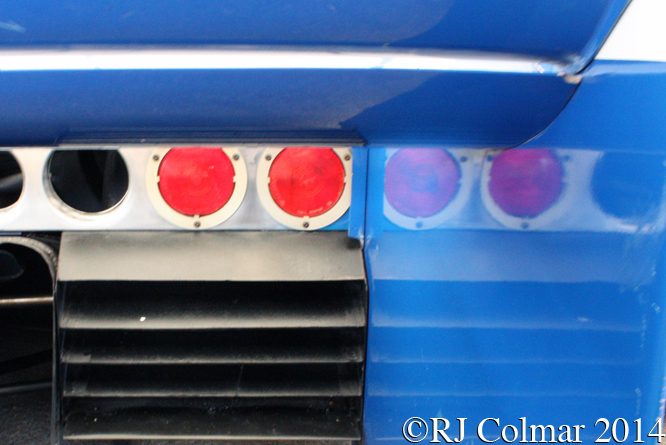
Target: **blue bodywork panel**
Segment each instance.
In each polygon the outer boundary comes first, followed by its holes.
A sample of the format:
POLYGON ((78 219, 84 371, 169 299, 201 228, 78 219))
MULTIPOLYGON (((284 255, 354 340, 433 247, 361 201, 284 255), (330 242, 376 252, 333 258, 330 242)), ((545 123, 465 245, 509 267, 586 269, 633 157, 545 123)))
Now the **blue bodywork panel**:
POLYGON ((258 132, 269 131, 300 132, 328 130, 355 131, 370 144, 400 143, 407 144, 509 147, 522 143, 542 130, 558 115, 576 88, 554 75, 497 73, 471 73, 403 70, 164 70, 0 72, 0 145, 51 144, 70 132, 105 129, 166 130, 193 129, 258 132))
MULTIPOLYGON (((364 418, 365 441, 369 444, 405 443, 402 425, 411 417, 467 418, 467 438, 477 443, 475 427, 485 417, 499 418, 504 427, 526 416, 528 424, 585 425, 580 438, 590 444, 604 431, 593 424, 599 418, 643 419, 643 439, 661 413, 665 355, 666 271, 663 259, 664 221, 653 212, 635 217, 632 206, 658 195, 657 214, 664 215, 663 183, 649 181, 641 168, 626 168, 640 152, 650 165, 662 165, 666 159, 666 64, 593 62, 579 87, 552 73, 539 74, 371 69, 232 69, 0 72, 0 146, 55 144, 68 134, 102 130, 187 132, 194 129, 226 132, 341 132, 357 134, 368 146, 354 148, 354 195, 348 216, 331 228, 348 229, 351 236, 364 239, 369 287, 369 323, 364 418), (480 182, 471 188, 470 217, 428 230, 415 230, 394 224, 386 217, 385 168, 391 152, 404 147, 501 149, 514 147, 596 151, 599 160, 614 152, 625 157, 610 163, 605 178, 620 191, 640 189, 634 200, 607 191, 593 193, 594 174, 581 164, 568 171, 590 187, 588 205, 568 208, 570 225, 551 225, 538 230, 505 227, 483 205, 480 182), (576 227, 576 217, 593 207, 606 215, 598 227, 576 227)), ((626 0, 417 0, 337 0, 322 2, 310 0, 182 1, 122 0, 110 2, 28 0, 0 5, 0 44, 4 49, 72 45, 184 46, 217 45, 295 46, 322 51, 342 47, 358 49, 429 49, 531 56, 568 64, 570 73, 586 67, 626 5, 626 0)), ((500 429, 490 422, 484 432, 493 441, 500 429)))
POLYGON ((428 48, 525 54, 567 61, 590 57, 587 45, 591 42, 600 43, 626 4, 626 0, 571 0, 543 1, 523 0, 477 0, 473 1, 437 0, 402 0, 387 2, 379 0, 333 0, 329 1, 297 0, 278 1, 262 0, 209 0, 187 1, 123 0, 100 2, 77 0, 58 2, 43 0, 28 0, 20 2, 4 2, 0 7, 0 44, 8 46, 82 44, 148 44, 171 45, 204 44, 387 46, 409 48, 428 48))
MULTIPOLYGON (((379 69, 234 69, 2 72, 0 68, 0 146, 53 144, 72 132, 107 130, 163 131, 170 132, 199 130, 257 132, 353 131, 371 145, 396 144, 479 147, 509 147, 519 145, 539 133, 557 116, 576 89, 551 73, 541 74, 445 72, 422 70, 389 70, 379 69)), ((76 45, 129 45, 145 45, 199 47, 203 45, 252 45, 269 48, 279 44, 321 51, 342 47, 361 49, 427 49, 521 55, 563 63, 569 73, 586 66, 625 7, 627 0, 554 1, 508 0, 499 1, 407 0, 386 3, 378 0, 315 2, 309 0, 269 1, 181 1, 125 0, 106 2, 31 0, 0 5, 0 47, 14 49, 76 45)))
MULTIPOLYGON (((457 438, 457 418, 467 417, 465 439, 480 443, 475 428, 483 418, 499 418, 502 427, 511 424, 520 428, 520 417, 527 417, 527 425, 585 425, 580 438, 590 444, 603 433, 603 425, 593 426, 598 418, 626 418, 631 428, 629 440, 635 440, 635 419, 642 418, 644 441, 647 433, 661 415, 664 368, 664 320, 666 301, 663 250, 664 162, 666 158, 666 72, 665 65, 633 63, 593 63, 569 105, 548 129, 521 148, 597 150, 597 163, 576 170, 590 197, 588 206, 570 207, 560 219, 564 220, 591 207, 604 209, 607 224, 598 230, 563 229, 555 222, 541 230, 481 229, 463 225, 429 230, 408 230, 392 224, 385 215, 384 170, 390 151, 382 149, 370 150, 365 250, 370 289, 370 309, 364 421, 367 444, 405 443, 402 427, 411 416, 448 418, 452 423, 449 436, 457 438), (637 214, 644 199, 657 199, 653 213, 637 214), (645 169, 657 168, 660 177, 651 177, 645 169), (623 223, 610 230, 612 221, 623 223)), ((483 432, 490 441, 499 437, 501 428, 487 421, 483 432)), ((479 199, 476 211, 491 217, 479 199)), ((472 200, 482 186, 477 185, 471 192, 472 200)), ((425 444, 433 439, 431 426, 425 444)), ((416 435, 424 431, 414 426, 416 435)))
POLYGON ((660 153, 666 149, 666 64, 662 63, 597 61, 593 63, 585 74, 585 79, 576 93, 575 97, 549 129, 529 143, 530 147, 542 146, 546 147, 563 146, 570 148, 586 148, 635 152, 660 153))

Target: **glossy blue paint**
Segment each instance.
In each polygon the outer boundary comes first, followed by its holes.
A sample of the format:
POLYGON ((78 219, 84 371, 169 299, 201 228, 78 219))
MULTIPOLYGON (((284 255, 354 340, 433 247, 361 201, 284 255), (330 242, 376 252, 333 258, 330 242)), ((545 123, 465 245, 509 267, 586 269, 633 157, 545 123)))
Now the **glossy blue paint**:
MULTIPOLYGON (((486 230, 467 226, 405 231, 388 222, 383 212, 385 149, 370 149, 365 251, 370 290, 369 336, 364 422, 367 444, 405 443, 401 427, 409 417, 445 417, 455 423, 457 417, 467 417, 465 438, 477 444, 476 425, 485 417, 499 418, 502 425, 520 425, 519 417, 526 417, 528 424, 585 425, 580 438, 590 444, 603 432, 603 426, 593 427, 597 418, 625 418, 633 429, 628 440, 635 441, 634 419, 642 418, 644 440, 655 421, 661 415, 665 362, 666 272, 664 254, 663 196, 664 176, 651 178, 646 165, 662 166, 666 158, 665 107, 666 71, 663 65, 644 64, 594 63, 568 106, 547 130, 522 147, 587 149, 602 151, 590 170, 578 170, 580 175, 589 175, 589 204, 608 211, 603 218, 616 218, 632 229, 621 231, 588 231, 486 230), (619 162, 606 163, 600 183, 614 187, 618 194, 594 190, 593 170, 600 170, 603 160, 613 159, 609 152, 621 157, 619 162), (641 210, 654 195, 659 202, 650 211, 641 210)), ((491 441, 499 436, 500 429, 489 423, 483 431, 491 441)), ((587 210, 582 206, 569 208, 563 219, 587 210)), ((476 212, 488 211, 477 201, 476 212)), ((479 185, 471 193, 479 195, 479 185)))
POLYGON ((519 144, 535 135, 550 123, 566 104, 575 88, 555 75, 445 72, 402 70, 208 70, 0 72, 0 145, 50 144, 68 132, 101 129, 171 130, 186 129, 303 132, 314 130, 354 130, 370 144, 433 144, 506 147, 519 144))
POLYGON ((578 60, 573 63, 571 72, 579 72, 585 68, 592 61, 620 17, 629 5, 630 1, 622 2, 618 2, 610 4, 599 22, 596 31, 592 36, 580 54, 578 60))
POLYGON ((474 1, 436 0, 402 0, 387 2, 375 0, 333 0, 325 2, 306 0, 271 1, 263 0, 203 0, 193 1, 117 0, 110 2, 26 0, 21 2, 4 2, 0 7, 0 44, 7 46, 79 44, 222 44, 383 46, 484 51, 525 54, 569 61, 576 59, 597 35, 608 31, 607 15, 617 15, 627 0, 591 0, 583 1, 563 0, 540 2, 529 0, 478 0, 474 1))
POLYGON ((584 74, 584 79, 576 93, 575 97, 549 129, 526 145, 533 147, 564 146, 568 148, 595 148, 636 152, 663 152, 666 148, 666 63, 595 61, 584 74))
POLYGON ((352 183, 352 199, 349 211, 349 220, 348 233, 350 237, 364 241, 365 233, 366 194, 367 184, 368 160, 368 151, 362 147, 356 147, 352 149, 353 160, 352 183))

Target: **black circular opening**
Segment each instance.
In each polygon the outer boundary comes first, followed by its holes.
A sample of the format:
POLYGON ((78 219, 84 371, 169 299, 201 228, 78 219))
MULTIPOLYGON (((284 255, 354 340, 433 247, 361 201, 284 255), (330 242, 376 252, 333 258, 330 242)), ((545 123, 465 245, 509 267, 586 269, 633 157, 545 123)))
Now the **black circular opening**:
POLYGON ((666 171, 664 156, 639 154, 619 153, 606 153, 596 164, 592 180, 592 190, 594 198, 605 213, 619 218, 628 219, 648 216, 656 212, 661 202, 665 183, 666 171))
POLYGON ((23 184, 23 176, 19 164, 10 152, 0 151, 0 208, 5 208, 17 202, 22 192, 23 184))
POLYGON ((127 192, 128 184, 128 172, 124 161, 118 150, 59 150, 52 153, 48 166, 48 173, 50 182, 54 192, 63 202, 72 208, 87 213, 95 213, 102 212, 111 208, 120 202, 127 192))
POLYGON ((51 272, 47 263, 39 253, 30 248, 21 245, 9 244, 0 244, 0 290, 0 299, 33 297, 40 296, 50 296, 52 292, 52 281, 51 272))

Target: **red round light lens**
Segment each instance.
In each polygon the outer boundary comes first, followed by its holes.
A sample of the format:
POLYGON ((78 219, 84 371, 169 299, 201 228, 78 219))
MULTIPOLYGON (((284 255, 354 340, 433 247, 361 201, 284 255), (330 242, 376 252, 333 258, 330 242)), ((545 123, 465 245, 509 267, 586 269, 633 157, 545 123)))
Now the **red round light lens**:
POLYGON ((169 150, 162 160, 159 169, 159 190, 167 204, 176 211, 189 216, 197 215, 202 216, 211 214, 219 210, 228 202, 234 191, 234 168, 230 160, 221 148, 176 148, 169 150))
POLYGON ((552 152, 546 149, 511 149, 494 156, 489 174, 488 190, 495 203, 506 213, 518 217, 534 217, 551 207, 558 198, 562 190, 562 181, 563 171, 560 162, 552 152))
POLYGON ((385 168, 385 191, 387 199, 393 208, 405 216, 414 217, 429 217, 443 210, 456 194, 458 190, 461 174, 457 161, 444 149, 401 149, 390 158, 385 168))
POLYGON ((289 214, 299 217, 312 217, 320 215, 334 207, 342 195, 345 184, 345 171, 342 162, 336 153, 330 148, 301 147, 303 148, 285 148, 275 158, 269 170, 269 190, 274 201, 281 209, 289 214))

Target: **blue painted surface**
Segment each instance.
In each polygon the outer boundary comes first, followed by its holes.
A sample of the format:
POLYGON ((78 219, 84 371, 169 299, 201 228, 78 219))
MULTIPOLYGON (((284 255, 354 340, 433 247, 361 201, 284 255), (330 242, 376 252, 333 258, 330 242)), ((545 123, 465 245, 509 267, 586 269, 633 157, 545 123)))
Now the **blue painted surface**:
POLYGON ((627 0, 564 0, 537 2, 530 0, 401 0, 386 2, 375 0, 332 0, 328 1, 296 0, 279 1, 261 0, 199 0, 195 1, 119 0, 100 2, 73 0, 57 2, 45 0, 27 0, 20 2, 4 2, 0 7, 0 44, 8 46, 27 45, 88 44, 252 44, 384 46, 486 51, 526 54, 571 61, 584 52, 588 42, 598 40, 596 36, 606 33, 617 16, 627 0))
MULTIPOLYGON (((465 439, 477 444, 476 425, 485 417, 499 418, 502 426, 510 424, 520 427, 520 417, 526 417, 528 424, 585 425, 580 438, 590 444, 604 431, 602 426, 593 427, 597 418, 625 418, 632 428, 628 441, 635 440, 634 419, 643 420, 643 439, 652 444, 645 436, 660 415, 665 361, 666 269, 664 263, 664 247, 663 210, 632 212, 630 196, 637 210, 653 195, 663 196, 663 176, 652 180, 644 169, 631 166, 638 152, 648 153, 647 160, 659 167, 666 158, 666 70, 663 65, 594 63, 565 111, 547 130, 525 147, 590 149, 625 156, 626 162, 608 163, 601 182, 616 188, 617 194, 590 191, 590 204, 620 214, 620 219, 635 230, 546 232, 509 230, 480 230, 467 227, 406 231, 388 223, 383 211, 385 149, 370 150, 365 250, 370 289, 370 310, 364 427, 368 444, 407 443, 402 436, 403 423, 411 417, 467 418, 465 439)), ((500 429, 489 422, 484 430, 488 439, 497 439, 500 429)), ((572 215, 583 208, 570 208, 572 215)), ((488 212, 479 204, 477 212, 488 212)))
POLYGON ((368 152, 365 148, 359 147, 352 148, 353 163, 352 178, 352 198, 349 211, 348 232, 349 236, 356 239, 364 240, 365 234, 366 195, 367 183, 368 161, 368 152))
POLYGON ((584 80, 577 91, 575 97, 549 129, 529 143, 529 147, 564 145, 569 148, 593 148, 637 152, 663 152, 666 147, 666 64, 642 62, 616 62, 602 61, 593 63, 585 74, 584 80))
POLYGON ((393 143, 507 147, 519 144, 537 134, 555 118, 569 99, 575 88, 555 75, 540 75, 387 70, 159 70, 151 71, 9 72, 0 72, 0 145, 50 144, 69 131, 84 131, 92 129, 124 129, 153 130, 193 129, 262 131, 355 130, 371 144, 393 143))
POLYGON ((611 3, 601 18, 596 31, 592 36, 582 51, 578 60, 573 65, 572 72, 579 72, 585 68, 594 58, 609 34, 615 25, 618 19, 626 9, 630 2, 618 2, 611 3))

